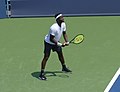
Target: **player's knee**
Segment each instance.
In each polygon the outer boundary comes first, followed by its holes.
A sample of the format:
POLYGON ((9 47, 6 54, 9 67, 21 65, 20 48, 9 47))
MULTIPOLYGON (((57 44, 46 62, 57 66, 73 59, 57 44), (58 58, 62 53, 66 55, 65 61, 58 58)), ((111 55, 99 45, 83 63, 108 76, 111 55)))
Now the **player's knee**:
POLYGON ((58 52, 58 56, 61 57, 63 56, 63 53, 62 52, 58 52))
POLYGON ((49 57, 45 57, 46 62, 47 61, 49 57))
POLYGON ((45 60, 49 60, 48 59, 50 55, 49 54, 45 54, 44 57, 45 60))

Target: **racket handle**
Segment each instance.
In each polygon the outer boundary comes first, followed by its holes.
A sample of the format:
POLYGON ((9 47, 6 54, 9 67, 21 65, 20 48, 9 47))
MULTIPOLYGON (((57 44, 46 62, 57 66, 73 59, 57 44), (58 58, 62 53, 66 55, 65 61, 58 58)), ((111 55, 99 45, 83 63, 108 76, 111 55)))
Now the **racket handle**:
POLYGON ((65 47, 65 45, 62 45, 62 47, 65 47))
POLYGON ((62 47, 68 46, 69 44, 69 42, 64 42, 66 43, 62 44, 62 47))
POLYGON ((69 42, 69 43, 70 44, 72 41, 69 42))

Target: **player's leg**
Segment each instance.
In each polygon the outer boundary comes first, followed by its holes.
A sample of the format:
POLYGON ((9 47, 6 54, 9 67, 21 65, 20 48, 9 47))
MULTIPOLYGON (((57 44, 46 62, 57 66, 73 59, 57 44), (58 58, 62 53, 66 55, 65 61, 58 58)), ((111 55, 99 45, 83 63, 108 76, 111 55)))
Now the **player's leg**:
POLYGON ((47 61, 50 55, 51 47, 51 45, 45 42, 44 43, 44 47, 45 45, 44 50, 44 56, 41 63, 41 71, 39 77, 41 80, 46 80, 47 78, 45 76, 44 72, 47 61))
POLYGON ((50 55, 51 54, 44 54, 43 61, 42 59, 41 66, 41 71, 43 71, 44 72, 47 61, 50 55))
POLYGON ((69 72, 73 72, 67 68, 65 63, 64 56, 62 50, 61 46, 60 48, 59 46, 56 51, 58 55, 59 60, 61 63, 62 67, 62 71, 69 72))
POLYGON ((44 54, 43 61, 42 59, 41 66, 41 71, 39 77, 41 80, 46 80, 47 78, 45 76, 44 71, 47 61, 49 57, 49 54, 44 54))

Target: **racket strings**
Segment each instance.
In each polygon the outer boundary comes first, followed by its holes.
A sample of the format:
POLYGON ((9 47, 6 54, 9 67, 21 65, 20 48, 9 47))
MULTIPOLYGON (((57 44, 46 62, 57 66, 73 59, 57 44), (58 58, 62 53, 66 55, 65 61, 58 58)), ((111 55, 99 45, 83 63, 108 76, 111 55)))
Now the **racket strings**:
POLYGON ((72 42, 73 43, 78 44, 82 42, 84 38, 84 36, 80 34, 81 35, 76 36, 72 42))

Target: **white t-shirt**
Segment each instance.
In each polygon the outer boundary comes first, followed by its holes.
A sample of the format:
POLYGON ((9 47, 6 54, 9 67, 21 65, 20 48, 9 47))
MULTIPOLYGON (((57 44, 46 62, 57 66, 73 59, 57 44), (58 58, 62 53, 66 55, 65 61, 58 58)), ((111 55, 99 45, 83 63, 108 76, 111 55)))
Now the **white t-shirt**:
POLYGON ((50 34, 54 36, 55 36, 55 40, 58 41, 59 41, 64 30, 65 32, 66 30, 66 24, 64 22, 61 24, 61 28, 57 23, 54 23, 50 28, 49 32, 45 37, 45 41, 50 44, 54 44, 54 43, 50 41, 50 34))

